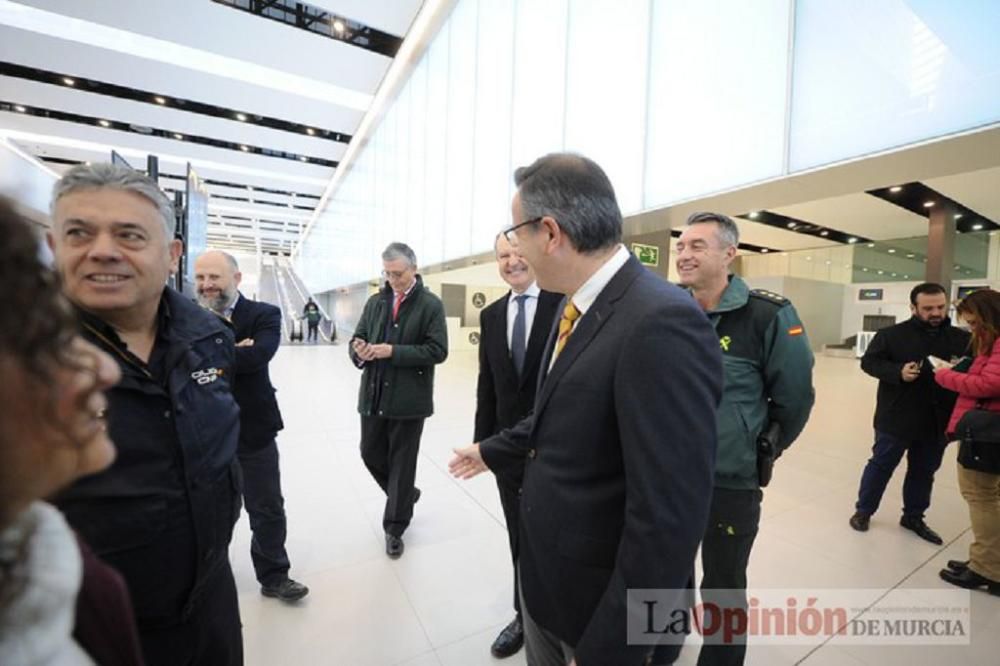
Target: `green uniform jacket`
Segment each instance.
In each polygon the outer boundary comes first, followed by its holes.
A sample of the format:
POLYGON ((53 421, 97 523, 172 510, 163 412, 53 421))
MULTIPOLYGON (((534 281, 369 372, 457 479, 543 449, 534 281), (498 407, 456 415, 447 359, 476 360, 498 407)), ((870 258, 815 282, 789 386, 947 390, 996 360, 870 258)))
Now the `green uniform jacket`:
POLYGON ((361 361, 354 353, 352 344, 348 346, 350 358, 363 372, 359 393, 358 410, 361 415, 400 419, 429 417, 433 412, 433 389, 434 365, 445 361, 448 353, 447 329, 442 301, 424 287, 419 274, 414 287, 399 307, 398 321, 390 322, 393 297, 392 290, 387 284, 367 301, 353 336, 371 343, 387 343, 393 345, 391 358, 372 362, 361 361))
POLYGON ((776 294, 761 290, 751 290, 741 278, 730 275, 730 282, 716 308, 707 314, 716 328, 724 361, 724 387, 722 400, 717 413, 718 446, 714 486, 735 489, 759 489, 756 462, 758 436, 772 420, 780 423, 779 451, 783 451, 797 438, 807 422, 815 397, 812 381, 813 356, 802 324, 791 302, 776 294))

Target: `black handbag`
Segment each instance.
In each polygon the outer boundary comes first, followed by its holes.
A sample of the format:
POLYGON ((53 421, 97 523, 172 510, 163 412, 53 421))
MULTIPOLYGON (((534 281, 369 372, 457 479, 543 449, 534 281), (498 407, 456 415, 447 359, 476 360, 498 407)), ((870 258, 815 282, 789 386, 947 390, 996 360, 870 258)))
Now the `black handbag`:
POLYGON ((994 474, 1000 474, 1000 413, 982 409, 983 402, 979 402, 975 408, 966 412, 956 424, 955 433, 960 442, 957 462, 967 469, 994 474))

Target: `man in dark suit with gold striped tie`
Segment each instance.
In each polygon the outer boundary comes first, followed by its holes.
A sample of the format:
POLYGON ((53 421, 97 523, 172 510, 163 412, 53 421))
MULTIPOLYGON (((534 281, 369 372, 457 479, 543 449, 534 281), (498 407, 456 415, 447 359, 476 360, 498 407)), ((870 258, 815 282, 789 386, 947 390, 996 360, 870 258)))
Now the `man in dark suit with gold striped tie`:
POLYGON ((609 179, 597 164, 577 154, 551 154, 514 173, 518 189, 512 204, 513 224, 504 234, 534 270, 541 288, 566 294, 558 329, 546 347, 533 414, 509 429, 458 451, 449 466, 453 474, 466 479, 489 468, 502 478, 523 473, 518 565, 527 661, 534 666, 609 664, 623 666, 644 664, 664 635, 647 631, 649 590, 668 608, 683 610, 695 554, 704 532, 712 490, 716 440, 715 413, 722 391, 722 363, 718 340, 707 317, 688 294, 643 268, 622 244, 622 217, 609 179))

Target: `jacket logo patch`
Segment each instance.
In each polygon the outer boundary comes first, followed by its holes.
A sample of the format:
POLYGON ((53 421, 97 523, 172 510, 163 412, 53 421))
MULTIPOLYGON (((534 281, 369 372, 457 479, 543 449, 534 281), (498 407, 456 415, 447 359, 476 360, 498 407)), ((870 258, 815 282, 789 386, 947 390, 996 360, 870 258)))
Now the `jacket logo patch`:
POLYGON ((789 328, 787 332, 789 336, 794 336, 803 335, 804 331, 803 327, 800 325, 789 328))
POLYGON ((727 335, 720 338, 719 342, 721 347, 723 351, 728 351, 732 341, 731 337, 727 335))
POLYGON ((205 385, 213 382, 224 375, 224 370, 212 367, 204 370, 198 370, 192 373, 191 376, 199 385, 205 385))

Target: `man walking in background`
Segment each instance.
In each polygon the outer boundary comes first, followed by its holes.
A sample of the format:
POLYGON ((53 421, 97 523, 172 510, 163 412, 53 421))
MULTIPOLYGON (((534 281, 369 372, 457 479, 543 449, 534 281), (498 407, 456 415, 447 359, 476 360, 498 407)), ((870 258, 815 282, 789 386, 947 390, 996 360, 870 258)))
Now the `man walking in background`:
POLYGON ((280 481, 279 457, 275 435, 284 427, 267 367, 279 348, 281 333, 281 312, 276 306, 248 299, 237 290, 242 277, 235 257, 220 251, 209 251, 198 257, 195 263, 195 284, 199 304, 232 321, 236 340, 236 377, 233 392, 240 409, 240 434, 238 456, 243 476, 243 494, 252 532, 251 557, 262 594, 289 602, 297 601, 308 594, 308 588, 288 577, 290 563, 285 547, 287 527, 280 481))
MULTIPOLYGON (((528 415, 533 407, 542 353, 563 296, 542 290, 536 284, 533 270, 501 233, 495 240, 495 251, 500 277, 512 288, 508 294, 483 309, 480 316, 479 371, 477 389, 474 441, 481 441, 515 424, 528 415)), ((523 644, 523 630, 517 580, 517 550, 519 523, 520 481, 497 476, 497 483, 506 524, 514 567, 514 608, 517 615, 502 631, 491 646, 491 654, 501 659, 515 654, 523 644)))
POLYGON ((927 356, 932 355, 948 361, 969 353, 970 333, 951 325, 947 316, 948 302, 945 287, 934 283, 924 283, 914 287, 910 295, 911 319, 878 331, 870 343, 861 361, 862 370, 879 380, 874 422, 875 440, 870 458, 863 471, 855 511, 848 522, 855 530, 863 532, 869 529, 871 516, 876 512, 891 476, 905 453, 907 460, 907 469, 903 487, 903 511, 899 524, 932 544, 942 545, 942 538, 924 522, 924 514, 930 505, 934 475, 940 466, 946 445, 945 429, 957 398, 956 394, 938 385, 927 356))
POLYGON ((318 327, 322 316, 318 306, 310 296, 304 307, 303 312, 303 316, 306 320, 308 326, 307 341, 311 341, 316 342, 318 334, 318 327))
POLYGON ((361 456, 368 470, 387 496, 383 517, 387 555, 395 560, 404 550, 403 534, 409 525, 420 490, 414 486, 421 434, 425 419, 433 413, 434 366, 445 361, 449 352, 443 302, 423 285, 413 250, 404 243, 390 243, 382 254, 384 287, 366 303, 348 349, 351 360, 363 372, 359 389, 358 410, 361 416, 361 456))

